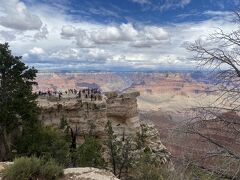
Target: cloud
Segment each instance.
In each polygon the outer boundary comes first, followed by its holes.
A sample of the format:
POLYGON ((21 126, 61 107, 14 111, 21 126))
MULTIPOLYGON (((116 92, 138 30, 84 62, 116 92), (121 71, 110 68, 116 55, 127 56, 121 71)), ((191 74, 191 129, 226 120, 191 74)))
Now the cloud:
POLYGON ((139 44, 150 44, 146 46, 143 47, 149 47, 151 46, 151 42, 155 45, 162 43, 163 40, 168 40, 168 34, 162 27, 152 26, 147 26, 140 29, 136 29, 131 23, 126 23, 128 24, 122 24, 114 26, 98 26, 92 27, 92 29, 85 30, 79 27, 78 28, 71 25, 66 26, 66 25, 62 27, 62 31, 61 34, 64 39, 74 39, 79 47, 86 48, 96 47, 98 45, 116 44, 119 43, 123 42, 127 42, 135 47, 141 47, 141 45, 137 46, 134 42, 139 42, 139 44))
POLYGON ((43 49, 38 47, 33 47, 29 52, 30 54, 35 55, 41 55, 45 53, 43 49))
POLYGON ((173 9, 182 8, 186 6, 191 3, 191 0, 164 0, 164 3, 158 7, 156 8, 161 10, 164 11, 169 9, 173 9))
MULTIPOLYGON (((16 36, 14 33, 15 32, 2 30, 1 32, 0 30, 0 38, 1 36, 4 42, 5 41, 11 41, 15 40, 16 36)), ((0 39, 1 41, 1 38, 0 39)))
POLYGON ((131 0, 132 2, 142 4, 150 4, 152 2, 149 0, 131 0))
MULTIPOLYGON (((126 22, 105 23, 75 19, 71 16, 46 5, 34 5, 25 9, 35 13, 33 14, 41 19, 42 25, 38 29, 25 31, 4 26, 0 26, 0 42, 9 41, 13 53, 17 55, 23 55, 23 59, 28 65, 35 66, 41 70, 73 70, 134 70, 143 69, 152 70, 158 70, 164 68, 192 68, 195 62, 188 59, 192 55, 182 46, 187 42, 192 42, 207 35, 216 30, 215 27, 221 27, 226 31, 231 31, 236 28, 235 24, 231 21, 228 13, 212 11, 204 12, 201 14, 210 18, 204 21, 194 22, 169 23, 164 25, 139 22, 134 21, 130 19, 126 22)), ((191 2, 189 1, 179 1, 184 6, 191 2)), ((6 16, 6 14, 2 14, 0 9, 0 17, 6 16)), ((16 0, 10 2, 20 2, 16 0)), ((174 0, 170 1, 170 5, 174 0)))
POLYGON ((34 61, 38 61, 42 59, 46 54, 44 50, 42 48, 38 47, 34 47, 27 52, 22 55, 25 62, 29 63, 30 61, 31 63, 34 58, 34 61))
POLYGON ((166 40, 168 38, 168 34, 163 28, 155 26, 146 26, 144 29, 144 33, 147 38, 150 39, 161 40, 159 41, 163 40, 166 40))
POLYGON ((115 41, 125 40, 124 39, 123 37, 124 33, 125 32, 121 32, 121 31, 118 27, 110 26, 108 27, 103 28, 105 29, 101 29, 96 31, 92 31, 90 35, 90 38, 97 44, 109 44, 115 41))
POLYGON ((0 25, 1 25, 8 28, 19 30, 37 30, 41 28, 42 24, 42 22, 38 16, 30 12, 24 3, 19 1, 20 0, 10 0, 4 1, 6 0, 0 0, 0 3, 2 7, 2 9, 0 9, 1 13, 0 18, 0 25))
POLYGON ((67 64, 71 63, 76 64, 76 63, 81 64, 100 64, 105 63, 108 59, 112 57, 110 53, 108 53, 104 50, 103 49, 95 48, 85 50, 76 48, 66 48, 68 49, 63 49, 55 52, 50 55, 50 58, 57 60, 58 64, 60 59, 61 60, 63 60, 60 62, 64 62, 67 64))
POLYGON ((192 1, 190 0, 181 0, 180 2, 182 6, 184 6, 190 3, 192 1))
POLYGON ((34 37, 36 40, 47 39, 47 34, 48 36, 49 32, 46 25, 42 27, 41 28, 34 36, 34 37))
POLYGON ((51 54, 50 57, 50 58, 59 59, 75 60, 76 60, 80 59, 81 55, 80 50, 75 48, 70 48, 68 49, 60 50, 51 54))
POLYGON ((70 25, 64 25, 63 27, 62 25, 62 30, 61 34, 63 38, 68 38, 73 37, 78 35, 78 34, 77 30, 78 31, 74 26, 70 25))
POLYGON ((138 36, 139 32, 135 29, 131 23, 127 23, 129 24, 122 24, 120 25, 120 29, 122 33, 123 39, 130 40, 134 40, 134 38, 138 36))

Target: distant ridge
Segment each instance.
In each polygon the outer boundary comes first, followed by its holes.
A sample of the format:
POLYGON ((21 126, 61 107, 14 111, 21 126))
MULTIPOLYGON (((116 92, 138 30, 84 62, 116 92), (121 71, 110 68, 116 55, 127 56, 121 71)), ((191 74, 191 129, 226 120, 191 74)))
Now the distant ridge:
POLYGON ((39 70, 38 73, 70 73, 106 73, 104 72, 109 73, 184 73, 201 72, 209 72, 206 70, 189 70, 185 69, 187 70, 134 70, 136 71, 132 70, 119 71, 109 70, 39 70))

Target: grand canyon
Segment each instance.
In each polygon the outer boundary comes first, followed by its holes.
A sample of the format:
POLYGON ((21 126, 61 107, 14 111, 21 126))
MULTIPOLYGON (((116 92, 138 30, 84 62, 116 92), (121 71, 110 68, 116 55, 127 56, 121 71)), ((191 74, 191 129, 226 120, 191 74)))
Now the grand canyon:
POLYGON ((97 0, 0 0, 0 180, 69 180, 231 180, 240 180, 240 175, 240 6, 239 0, 97 0))
POLYGON ((120 73, 108 72, 66 73, 39 73, 37 77, 38 86, 35 87, 35 91, 63 91, 67 89, 99 88, 103 93, 105 92, 114 91, 119 93, 131 90, 139 92, 141 96, 137 97, 137 102, 140 121, 153 123, 157 128, 159 132, 161 141, 167 148, 173 157, 183 157, 187 155, 195 156, 203 151, 205 151, 206 145, 198 143, 196 145, 197 137, 187 135, 183 132, 179 132, 179 128, 192 116, 186 112, 191 108, 201 106, 206 106, 218 98, 218 94, 214 90, 214 83, 213 79, 206 78, 212 74, 205 72, 192 71, 194 72, 124 72, 120 73))

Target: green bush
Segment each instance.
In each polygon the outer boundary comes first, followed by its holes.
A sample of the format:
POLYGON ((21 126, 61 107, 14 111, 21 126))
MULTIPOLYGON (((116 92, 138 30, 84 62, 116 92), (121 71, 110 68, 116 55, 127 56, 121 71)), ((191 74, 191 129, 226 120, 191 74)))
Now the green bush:
POLYGON ((40 178, 48 180, 57 179, 57 177, 59 177, 63 174, 63 170, 61 166, 59 166, 56 162, 52 160, 48 161, 47 162, 42 159, 41 159, 34 157, 20 157, 22 158, 15 159, 14 164, 5 169, 3 173, 4 177, 4 179, 9 180, 21 180, 38 179, 40 178))
POLYGON ((30 129, 27 131, 23 132, 23 136, 19 140, 17 144, 17 155, 20 156, 28 156, 45 157, 45 159, 49 159, 53 158, 54 159, 60 164, 67 167, 70 161, 70 153, 69 144, 66 139, 64 133, 63 133, 58 129, 51 127, 40 127, 35 129, 30 129))
POLYGON ((97 167, 99 168, 104 167, 105 163, 103 157, 102 159, 101 150, 101 145, 98 140, 94 137, 92 136, 90 136, 86 138, 84 143, 80 146, 79 146, 74 154, 74 156, 76 163, 74 163, 78 166, 83 167, 97 167))
POLYGON ((40 159, 34 157, 30 158, 22 157, 20 158, 15 160, 13 165, 12 165, 5 170, 4 173, 4 177, 8 180, 23 180, 32 178, 36 178, 39 174, 39 170, 41 166, 41 162, 40 159))
POLYGON ((141 153, 139 159, 136 159, 135 163, 132 169, 131 170, 131 179, 134 180, 163 180, 166 173, 164 167, 157 162, 151 155, 151 152, 147 152, 149 151, 141 153))
POLYGON ((40 176, 50 180, 51 179, 57 179, 57 177, 61 176, 63 174, 63 170, 62 166, 59 166, 54 160, 50 160, 46 162, 42 161, 43 162, 40 170, 40 176))

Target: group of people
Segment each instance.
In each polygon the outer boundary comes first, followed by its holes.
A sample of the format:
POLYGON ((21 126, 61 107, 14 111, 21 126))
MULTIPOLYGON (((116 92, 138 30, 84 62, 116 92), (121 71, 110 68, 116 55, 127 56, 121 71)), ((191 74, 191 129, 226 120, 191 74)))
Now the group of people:
POLYGON ((38 91, 38 95, 40 96, 47 97, 58 97, 58 98, 60 101, 63 96, 67 97, 71 97, 69 96, 75 95, 73 96, 82 100, 85 99, 90 99, 92 101, 97 101, 97 100, 101 101, 102 99, 102 94, 100 90, 101 89, 95 88, 86 88, 84 89, 77 90, 75 89, 70 89, 63 91, 54 91, 50 90, 44 91, 38 91))
POLYGON ((88 98, 92 100, 90 101, 94 101, 98 100, 101 101, 102 99, 102 95, 100 89, 96 88, 86 88, 88 89, 83 89, 78 91, 78 98, 82 99, 86 98, 84 99, 88 99, 88 98))

